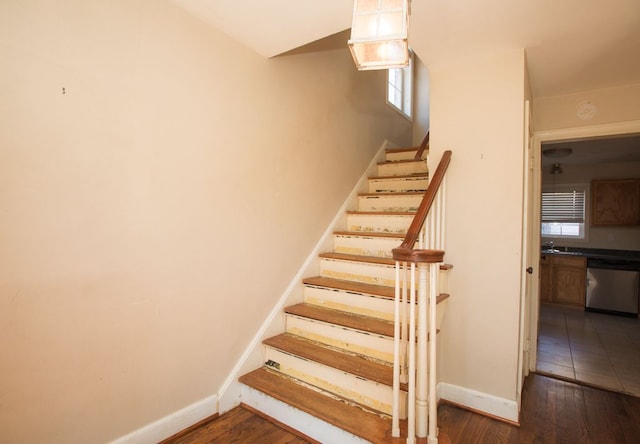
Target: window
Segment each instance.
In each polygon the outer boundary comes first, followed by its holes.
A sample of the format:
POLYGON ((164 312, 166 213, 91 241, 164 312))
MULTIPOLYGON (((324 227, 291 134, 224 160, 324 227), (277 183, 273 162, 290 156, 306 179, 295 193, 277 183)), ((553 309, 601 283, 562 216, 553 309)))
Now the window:
POLYGON ((410 119, 412 118, 413 74, 413 54, 410 52, 409 65, 404 68, 393 68, 388 70, 387 81, 387 102, 394 108, 410 119))
POLYGON ((543 191, 542 195, 541 224, 541 235, 544 237, 552 237, 574 239, 585 239, 585 215, 586 187, 581 186, 555 191, 543 191))

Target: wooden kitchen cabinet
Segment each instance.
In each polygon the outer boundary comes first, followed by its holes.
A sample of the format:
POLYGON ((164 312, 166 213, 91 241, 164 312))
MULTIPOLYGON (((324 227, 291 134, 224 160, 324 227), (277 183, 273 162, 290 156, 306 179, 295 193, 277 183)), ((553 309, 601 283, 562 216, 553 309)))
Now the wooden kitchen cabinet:
POLYGON ((552 290, 551 285, 551 256, 543 255, 540 262, 540 269, 539 276, 540 282, 539 286, 540 298, 541 302, 551 303, 551 294, 552 290))
POLYGON ((623 179, 619 180, 593 180, 591 183, 591 225, 598 226, 635 225, 640 225, 640 179, 623 179))
POLYGON ((540 273, 540 298, 542 302, 579 307, 584 307, 585 303, 586 287, 586 258, 577 256, 547 255, 541 256, 540 273))

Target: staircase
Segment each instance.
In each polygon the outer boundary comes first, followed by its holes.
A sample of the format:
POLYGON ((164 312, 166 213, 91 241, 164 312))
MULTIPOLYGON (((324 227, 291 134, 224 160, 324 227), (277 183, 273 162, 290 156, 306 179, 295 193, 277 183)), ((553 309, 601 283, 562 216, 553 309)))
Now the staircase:
MULTIPOLYGON (((424 158, 415 159, 417 148, 387 149, 385 162, 378 164, 376 177, 369 178, 369 191, 358 196, 357 211, 347 211, 347 230, 335 232, 333 251, 320 254, 320 275, 304 279, 303 302, 286 308, 286 332, 264 340, 265 366, 241 377, 243 402, 308 435, 323 442, 362 442, 391 443, 393 399, 395 261, 391 252, 401 244, 421 202, 428 184, 427 164, 424 158)), ((407 418, 407 383, 400 383, 400 418, 407 418)), ((448 296, 440 287, 437 302, 438 326, 441 321, 448 296)), ((449 267, 442 265, 439 274, 445 274, 449 267)))

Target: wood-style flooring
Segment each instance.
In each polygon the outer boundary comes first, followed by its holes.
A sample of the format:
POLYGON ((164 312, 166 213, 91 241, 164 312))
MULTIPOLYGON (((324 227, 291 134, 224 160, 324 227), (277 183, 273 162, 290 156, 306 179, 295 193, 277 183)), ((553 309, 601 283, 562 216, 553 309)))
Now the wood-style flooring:
POLYGON ((284 425, 276 423, 273 419, 268 420, 250 407, 245 405, 240 405, 215 419, 203 422, 195 428, 189 428, 161 442, 160 444, 193 444, 216 443, 258 443, 281 444, 304 444, 316 442, 294 431, 289 431, 284 425))
MULTIPOLYGON (((524 386, 521 420, 519 427, 496 420, 447 404, 442 404, 438 410, 438 415, 441 443, 463 444, 467 443, 490 444, 510 443, 519 444, 537 443, 542 444, 562 443, 599 444, 640 444, 640 398, 633 397, 580 385, 531 373, 524 386)), ((188 432, 166 440, 162 444, 241 443, 308 443, 313 441, 268 421, 245 406, 240 406, 214 420, 188 432)))
POLYGON ((625 395, 559 380, 532 373, 527 379, 524 388, 520 428, 445 404, 440 406, 438 410, 439 425, 441 433, 446 434, 452 444, 479 443, 531 443, 548 444, 552 443, 611 444, 640 443, 640 398, 625 395))

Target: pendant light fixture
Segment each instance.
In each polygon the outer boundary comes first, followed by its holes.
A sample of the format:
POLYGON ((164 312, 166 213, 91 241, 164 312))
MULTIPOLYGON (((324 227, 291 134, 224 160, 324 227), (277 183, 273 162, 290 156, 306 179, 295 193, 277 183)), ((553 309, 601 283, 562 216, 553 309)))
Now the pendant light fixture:
POLYGON ((354 8, 351 35, 348 45, 358 70, 386 69, 406 67, 409 63, 408 32, 408 18, 410 11, 409 0, 354 0, 354 8))
POLYGON ((558 163, 554 163, 550 171, 551 174, 553 175, 562 174, 563 171, 561 165, 558 163))

